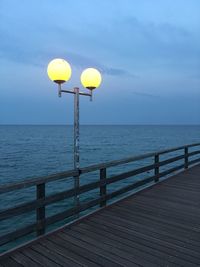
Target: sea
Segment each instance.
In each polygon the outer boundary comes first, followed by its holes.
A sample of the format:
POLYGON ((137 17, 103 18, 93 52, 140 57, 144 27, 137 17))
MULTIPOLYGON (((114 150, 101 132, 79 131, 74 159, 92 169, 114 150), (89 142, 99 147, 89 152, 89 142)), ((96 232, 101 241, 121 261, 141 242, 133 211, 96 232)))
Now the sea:
MULTIPOLYGON (((55 125, 0 125, 0 185, 27 180, 27 179, 41 177, 52 174, 73 169, 73 126, 55 125)), ((200 142, 200 125, 169 125, 165 126, 157 125, 84 125, 80 127, 80 166, 83 167, 91 165, 143 154, 156 151, 189 144, 200 142)), ((9 193, 1 194, 0 209, 1 211, 19 204, 34 200, 36 195, 35 188, 28 188, 9 193)), ((29 213, 5 220, 0 222, 0 236, 24 226, 35 222, 35 212, 29 212, 29 213)), ((59 181, 53 182, 48 184, 46 190, 47 195, 69 189, 73 187, 73 179, 59 181)), ((51 216, 64 209, 72 207, 74 201, 70 199, 47 206, 46 215, 51 216)), ((81 176, 81 184, 85 184, 91 181, 99 179, 99 173, 96 172, 81 176)), ((125 170, 133 168, 133 164, 109 169, 109 175, 120 173, 125 170)), ((93 198, 100 192, 94 190, 84 195, 80 200, 83 202, 93 198)), ((115 187, 110 187, 110 192, 115 189, 122 187, 124 183, 132 182, 133 180, 118 182, 115 187)), ((148 160, 135 163, 134 167, 142 166, 142 164, 146 164, 148 160)), ((23 241, 16 241, 2 250, 4 250, 22 242, 23 241)), ((66 222, 62 222, 58 225, 61 225, 66 222)), ((141 177, 133 179, 141 179, 141 177)))

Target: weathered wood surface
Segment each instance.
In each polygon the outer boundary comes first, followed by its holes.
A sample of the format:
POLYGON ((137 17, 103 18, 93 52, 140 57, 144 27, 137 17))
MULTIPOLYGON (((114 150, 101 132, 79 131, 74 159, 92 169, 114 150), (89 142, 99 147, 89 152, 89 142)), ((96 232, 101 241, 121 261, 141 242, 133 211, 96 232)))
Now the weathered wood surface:
POLYGON ((154 266, 200 266, 200 164, 189 169, 166 180, 112 205, 102 209, 94 214, 81 220, 77 223, 63 228, 54 234, 47 235, 21 248, 1 257, 0 262, 0 266, 4 266, 8 267, 15 266, 109 266, 145 266, 149 267, 154 266))

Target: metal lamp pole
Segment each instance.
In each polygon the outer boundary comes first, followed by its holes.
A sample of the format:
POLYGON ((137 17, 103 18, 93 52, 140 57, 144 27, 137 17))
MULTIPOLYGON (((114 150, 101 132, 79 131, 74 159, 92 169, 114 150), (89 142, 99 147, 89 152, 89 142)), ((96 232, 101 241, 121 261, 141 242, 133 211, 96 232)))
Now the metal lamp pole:
POLYGON ((96 69, 92 68, 88 68, 83 71, 80 78, 82 84, 85 88, 89 89, 90 93, 80 92, 78 87, 73 88, 73 90, 63 90, 60 85, 69 80, 71 76, 71 68, 69 63, 63 59, 57 58, 51 61, 48 65, 47 69, 47 73, 50 79, 58 85, 58 96, 61 97, 62 93, 68 93, 74 95, 74 169, 77 170, 78 175, 74 177, 74 185, 75 197, 74 199, 75 207, 79 208, 79 170, 80 166, 79 153, 79 96, 81 95, 90 97, 90 101, 92 101, 92 93, 94 89, 100 86, 101 82, 101 76, 100 72, 96 69))
MULTIPOLYGON (((79 142, 79 130, 80 126, 79 121, 79 95, 88 96, 89 96, 91 101, 92 101, 92 90, 90 94, 88 93, 80 92, 79 88, 77 87, 76 87, 72 90, 62 90, 61 85, 62 84, 58 84, 58 96, 61 97, 62 93, 65 93, 74 94, 74 169, 79 170, 80 165, 80 161, 79 142)), ((74 177, 74 182, 75 196, 74 200, 76 208, 77 207, 79 206, 79 188, 80 184, 79 179, 79 175, 78 175, 74 177)))

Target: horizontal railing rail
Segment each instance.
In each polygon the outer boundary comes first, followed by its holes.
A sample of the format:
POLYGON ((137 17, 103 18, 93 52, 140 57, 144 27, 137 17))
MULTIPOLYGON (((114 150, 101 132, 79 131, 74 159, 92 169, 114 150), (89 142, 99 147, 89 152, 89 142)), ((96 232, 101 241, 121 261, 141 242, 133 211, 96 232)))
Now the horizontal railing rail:
POLYGON ((0 237, 0 245, 3 245, 16 239, 27 235, 36 231, 37 236, 44 234, 47 226, 63 220, 79 213, 87 210, 98 205, 102 207, 106 206, 107 201, 131 191, 135 189, 153 182, 158 182, 160 178, 165 177, 170 174, 187 168, 192 165, 196 164, 200 162, 200 157, 196 156, 200 154, 200 149, 188 152, 190 148, 195 148, 200 147, 200 143, 196 143, 160 151, 145 154, 138 156, 93 165, 76 170, 72 170, 51 175, 44 177, 31 179, 15 183, 6 184, 0 186, 0 194, 6 193, 31 187, 36 187, 36 199, 6 209, 0 210, 0 222, 4 220, 12 218, 19 215, 26 214, 27 212, 36 211, 36 221, 29 225, 10 232, 0 237), (99 171, 99 180, 95 181, 92 181, 77 188, 70 189, 48 195, 46 195, 46 184, 52 182, 77 176, 88 173, 98 171, 99 171), (59 201, 65 200, 81 194, 86 193, 95 189, 100 189, 97 198, 88 201, 75 206, 51 216, 47 217, 45 212, 46 206, 53 204, 59 201), (107 169, 112 167, 152 158, 154 163, 137 168, 119 174, 108 176, 107 169), (131 177, 141 174, 152 172, 151 176, 146 178, 135 181, 118 189, 113 192, 107 192, 107 186, 131 177), (166 159, 161 160, 160 156, 166 154, 173 152, 179 152, 183 150, 183 154, 172 156, 166 159), (178 161, 183 161, 177 165, 161 171, 161 167, 162 167, 178 161), (197 158, 190 159, 195 156, 197 158))

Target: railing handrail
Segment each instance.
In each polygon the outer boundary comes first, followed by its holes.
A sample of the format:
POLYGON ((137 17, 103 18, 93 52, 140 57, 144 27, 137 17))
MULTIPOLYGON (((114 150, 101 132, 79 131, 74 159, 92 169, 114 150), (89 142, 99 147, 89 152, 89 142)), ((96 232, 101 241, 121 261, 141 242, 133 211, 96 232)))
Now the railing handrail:
POLYGON ((80 168, 80 172, 81 174, 86 173, 92 171, 98 170, 103 168, 107 168, 115 166, 122 164, 124 164, 140 160, 147 158, 152 157, 156 155, 160 155, 176 151, 187 148, 196 146, 200 146, 200 143, 192 143, 194 144, 190 144, 173 148, 148 153, 142 154, 138 156, 128 157, 118 160, 111 161, 103 163, 91 165, 86 167, 80 168))
POLYGON ((80 213, 96 206, 103 207, 107 205, 110 200, 139 188, 150 185, 154 182, 157 183, 160 179, 172 174, 188 168, 200 162, 200 157, 190 158, 200 154, 200 149, 198 148, 191 151, 188 148, 200 146, 200 143, 195 143, 174 148, 148 153, 141 155, 94 165, 76 170, 72 170, 55 174, 40 178, 36 178, 0 186, 0 193, 4 193, 33 186, 35 186, 36 198, 16 205, 16 203, 12 203, 13 205, 2 210, 0 210, 0 221, 7 220, 7 219, 34 211, 36 212, 36 220, 35 222, 0 236, 0 246, 34 232, 39 236, 45 233, 48 226, 80 213), (72 188, 64 187, 62 191, 54 192, 50 194, 46 194, 46 183, 52 182, 57 180, 75 176, 80 176, 85 173, 92 172, 98 170, 98 179, 92 180, 85 184, 72 188), (47 206, 57 202, 69 199, 98 189, 98 191, 93 198, 86 201, 81 201, 78 206, 76 204, 70 208, 69 207, 63 211, 59 211, 53 215, 47 216, 45 211, 47 206), (153 162, 146 162, 140 166, 131 166, 132 168, 113 175, 108 173, 107 172, 107 168, 144 159, 152 157, 153 162), (129 180, 129 183, 122 183, 122 187, 113 187, 113 190, 109 191, 108 186, 131 177, 135 177, 145 173, 149 173, 138 180, 136 179, 129 180), (174 154, 161 159, 160 155, 172 152, 179 151, 179 153, 174 154), (178 161, 178 164, 173 164, 178 161), (167 165, 167 168, 162 168, 167 165))
POLYGON ((91 172, 102 169, 112 167, 119 165, 137 161, 155 156, 177 151, 183 149, 191 147, 200 146, 200 143, 192 143, 194 144, 190 144, 177 147, 158 151, 143 154, 138 156, 128 157, 122 159, 96 164, 90 165, 86 167, 81 168, 78 170, 73 169, 71 170, 53 174, 47 176, 35 178, 32 178, 18 182, 13 182, 5 184, 0 186, 0 194, 12 191, 30 187, 41 184, 51 182, 58 180, 67 178, 86 173, 91 172))
POLYGON ((79 173, 79 171, 74 169, 68 171, 57 173, 50 175, 42 177, 34 178, 32 178, 18 182, 13 182, 5 184, 0 186, 0 194, 3 193, 25 188, 37 185, 44 183, 52 182, 57 180, 75 176, 79 173))

